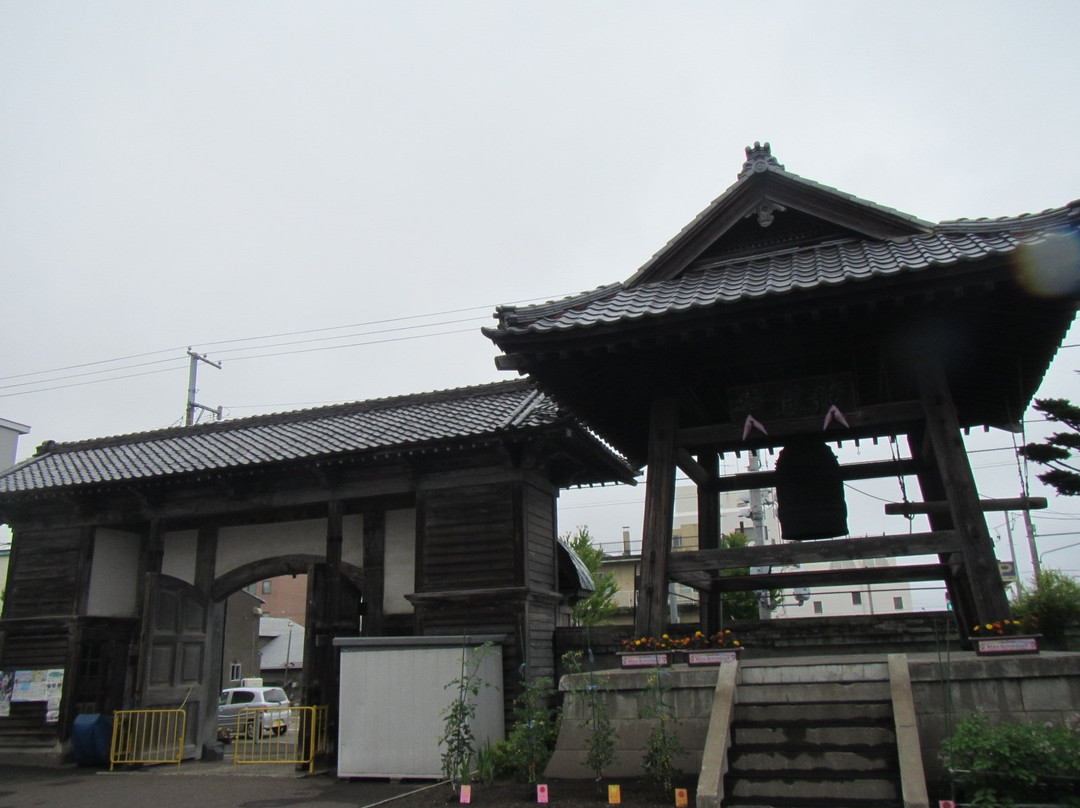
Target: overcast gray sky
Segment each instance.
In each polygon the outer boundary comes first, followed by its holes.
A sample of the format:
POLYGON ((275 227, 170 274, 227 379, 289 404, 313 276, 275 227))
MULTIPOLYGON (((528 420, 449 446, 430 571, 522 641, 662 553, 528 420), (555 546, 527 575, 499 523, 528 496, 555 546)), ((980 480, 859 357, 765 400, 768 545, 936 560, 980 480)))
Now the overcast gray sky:
MULTIPOLYGON (((0 417, 32 425, 19 456, 47 439, 70 440, 166 427, 182 421, 187 385, 186 345, 225 365, 200 370, 198 401, 235 416, 496 381, 492 345, 479 332, 496 304, 558 297, 626 278, 735 179, 749 143, 768 140, 787 170, 929 220, 1019 214, 1063 205, 1079 196, 1080 2, 560 2, 18 2, 0 3, 0 249, 5 347, 0 368, 0 417)), ((605 541, 615 541, 623 523, 639 536, 641 488, 564 495, 563 529, 586 523, 605 541)), ((1036 519, 1043 552, 1080 540, 1080 503, 1057 501, 1036 519)), ((983 496, 1015 496, 1020 482, 1009 452, 973 454, 983 496)), ((1064 348, 1041 394, 1075 397, 1080 350, 1064 348)), ((1080 571, 1080 548, 1047 557, 1053 565, 1080 571)), ((880 517, 880 502, 867 497, 868 513, 880 517)), ((876 532, 900 532, 894 518, 876 532)))

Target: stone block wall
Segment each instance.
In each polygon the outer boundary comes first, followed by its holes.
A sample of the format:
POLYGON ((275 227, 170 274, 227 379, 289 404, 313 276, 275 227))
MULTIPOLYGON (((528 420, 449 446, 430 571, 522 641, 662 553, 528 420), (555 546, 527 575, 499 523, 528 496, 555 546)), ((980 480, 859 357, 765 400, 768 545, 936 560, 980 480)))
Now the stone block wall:
POLYGON ((965 714, 975 711, 983 713, 993 722, 1051 722, 1058 724, 1080 712, 1080 653, 1043 652, 1035 655, 990 658, 961 653, 936 659, 913 659, 909 662, 925 770, 931 793, 945 793, 948 775, 939 759, 941 744, 965 714))
MULTIPOLYGON (((650 678, 657 675, 656 669, 634 670, 611 669, 598 672, 596 676, 601 683, 598 693, 605 704, 617 734, 614 763, 605 770, 605 777, 636 777, 642 774, 641 758, 646 739, 656 722, 640 717, 645 706, 650 703, 650 678)), ((660 669, 659 675, 665 679, 665 700, 673 705, 677 722, 676 727, 684 753, 674 762, 677 769, 695 776, 700 769, 717 677, 717 668, 691 669, 679 666, 660 669)), ((587 741, 591 731, 587 724, 587 707, 580 691, 586 686, 584 675, 563 677, 560 686, 564 700, 562 723, 556 750, 546 770, 547 777, 554 778, 585 779, 595 776, 583 763, 587 754, 587 741)))

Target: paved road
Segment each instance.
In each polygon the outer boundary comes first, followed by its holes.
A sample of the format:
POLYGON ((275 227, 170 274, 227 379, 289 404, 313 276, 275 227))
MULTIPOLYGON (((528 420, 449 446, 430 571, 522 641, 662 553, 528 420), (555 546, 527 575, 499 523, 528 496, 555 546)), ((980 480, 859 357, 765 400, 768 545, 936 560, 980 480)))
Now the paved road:
POLYGON ((68 766, 52 768, 0 765, 0 808, 201 808, 289 808, 294 805, 309 808, 363 808, 423 787, 425 783, 405 783, 340 780, 331 773, 301 776, 288 766, 250 766, 237 773, 232 765, 185 762, 178 771, 174 765, 111 773, 106 770, 68 766))

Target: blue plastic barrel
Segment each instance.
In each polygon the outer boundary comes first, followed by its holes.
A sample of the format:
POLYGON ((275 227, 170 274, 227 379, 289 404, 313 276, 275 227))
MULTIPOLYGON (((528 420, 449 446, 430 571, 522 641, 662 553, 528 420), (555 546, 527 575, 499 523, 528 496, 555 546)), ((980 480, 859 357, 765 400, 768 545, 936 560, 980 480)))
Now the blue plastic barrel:
POLYGON ((99 766, 108 765, 112 731, 112 719, 110 715, 96 714, 83 714, 76 717, 73 725, 71 742, 72 756, 75 763, 80 766, 99 766))

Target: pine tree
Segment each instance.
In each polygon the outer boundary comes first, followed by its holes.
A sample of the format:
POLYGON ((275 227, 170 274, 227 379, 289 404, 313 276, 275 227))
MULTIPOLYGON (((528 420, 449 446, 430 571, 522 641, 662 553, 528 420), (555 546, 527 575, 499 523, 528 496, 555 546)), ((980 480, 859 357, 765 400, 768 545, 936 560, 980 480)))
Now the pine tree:
POLYGON ((1048 471, 1038 475, 1039 480, 1052 487, 1062 496, 1080 496, 1080 466, 1078 462, 1080 450, 1080 407, 1075 406, 1067 399, 1036 399, 1035 409, 1044 414, 1049 421, 1069 427, 1070 432, 1057 432, 1048 437, 1044 443, 1030 443, 1018 450, 1021 456, 1047 467, 1048 471))

